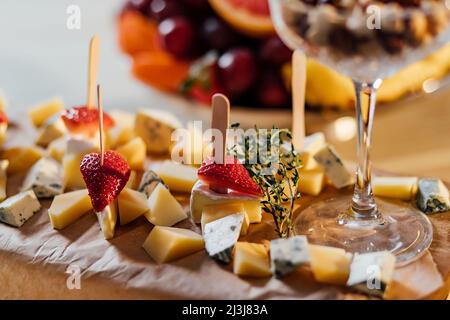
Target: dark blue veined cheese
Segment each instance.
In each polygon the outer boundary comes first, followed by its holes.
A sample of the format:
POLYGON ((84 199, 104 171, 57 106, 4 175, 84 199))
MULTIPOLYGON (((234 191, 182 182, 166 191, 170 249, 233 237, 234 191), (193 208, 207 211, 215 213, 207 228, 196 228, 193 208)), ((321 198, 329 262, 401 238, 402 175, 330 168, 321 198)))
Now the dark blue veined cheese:
POLYGON ((418 190, 416 200, 418 208, 425 213, 433 213, 449 211, 450 209, 449 191, 448 190, 441 180, 435 179, 424 178, 419 180, 418 185, 418 190))
POLYGON ((22 187, 22 191, 33 190, 38 198, 47 198, 62 194, 64 189, 62 168, 60 164, 56 161, 50 158, 42 158, 38 161, 37 161, 29 171, 25 179, 22 187))
POLYGON ((206 224, 204 228, 204 233, 205 249, 209 256, 218 261, 226 264, 231 262, 233 249, 239 237, 242 224, 244 220, 244 215, 240 213, 238 214, 233 214, 206 224))
POLYGON ((151 194, 156 187, 159 183, 164 184, 163 180, 153 171, 151 170, 147 170, 143 175, 138 188, 138 191, 141 192, 145 193, 148 198, 151 194))
POLYGON ((354 184, 354 176, 345 166, 343 162, 334 149, 334 148, 328 145, 326 145, 321 148, 315 153, 314 158, 322 169, 323 169, 326 175, 332 182, 335 187, 339 189, 354 184))
POLYGON ((306 236, 296 236, 284 239, 276 239, 270 241, 270 254, 272 274, 277 277, 281 277, 295 270, 300 266, 310 261, 307 239, 306 236))
POLYGON ((391 253, 387 251, 359 254, 355 254, 351 264, 349 277, 347 282, 347 286, 351 287, 358 291, 371 295, 382 297, 391 281, 395 266, 395 256, 391 253))
POLYGON ((41 207, 41 206, 34 193, 32 190, 29 190, 8 198, 0 203, 0 221, 16 227, 20 227, 38 211, 41 207))

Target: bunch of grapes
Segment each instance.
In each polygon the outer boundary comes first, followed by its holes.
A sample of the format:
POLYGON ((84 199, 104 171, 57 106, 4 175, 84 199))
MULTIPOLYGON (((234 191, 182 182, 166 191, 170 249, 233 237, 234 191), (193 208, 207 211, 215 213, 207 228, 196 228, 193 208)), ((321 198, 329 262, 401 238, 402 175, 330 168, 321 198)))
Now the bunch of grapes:
POLYGON ((223 93, 230 97, 234 104, 271 107, 286 107, 290 105, 290 95, 286 88, 281 75, 281 67, 291 60, 291 52, 276 35, 263 38, 253 38, 235 31, 213 12, 207 0, 129 0, 123 9, 137 11, 158 25, 159 40, 163 48, 178 59, 187 60, 193 65, 197 65, 186 80, 181 89, 183 93, 199 101, 209 104, 211 95, 215 93, 223 93))

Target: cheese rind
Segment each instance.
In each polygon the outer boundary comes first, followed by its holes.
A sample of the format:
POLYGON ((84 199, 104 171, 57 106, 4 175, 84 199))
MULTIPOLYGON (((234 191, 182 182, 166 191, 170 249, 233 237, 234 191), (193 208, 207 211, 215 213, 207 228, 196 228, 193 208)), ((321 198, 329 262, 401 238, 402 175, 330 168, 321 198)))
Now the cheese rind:
POLYGON ((241 214, 244 216, 240 232, 241 235, 246 235, 250 224, 248 216, 242 203, 227 203, 223 204, 218 204, 208 205, 203 208, 201 220, 201 227, 203 232, 207 224, 214 221, 233 214, 241 214))
POLYGON ((147 170, 143 175, 140 182, 138 189, 138 191, 144 193, 147 197, 151 197, 150 196, 158 184, 162 184, 166 186, 166 188, 168 188, 164 183, 162 179, 153 171, 151 170, 147 170))
POLYGON ((28 173, 25 179, 22 187, 22 191, 24 191, 32 189, 38 198, 47 198, 62 194, 64 189, 62 175, 62 168, 60 164, 53 159, 49 158, 42 158, 35 163, 28 173))
POLYGON ((22 192, 13 196, 8 198, 0 203, 0 221, 5 223, 16 227, 20 227, 28 220, 39 210, 40 210, 41 206, 36 196, 32 190, 22 192))
POLYGON ((111 203, 100 212, 96 212, 97 218, 102 232, 105 240, 113 239, 118 216, 117 204, 117 200, 115 200, 111 203))
POLYGON ((162 179, 172 192, 180 192, 189 193, 192 189, 195 184, 198 180, 197 169, 191 166, 184 165, 168 160, 154 166, 153 171, 162 179))
POLYGON ((183 208, 180 203, 176 200, 167 188, 163 184, 158 184, 150 196, 147 201, 149 210, 144 215, 152 224, 162 226, 171 226, 187 218, 187 214, 185 213, 183 208))
POLYGON ((271 276, 271 273, 269 261, 269 256, 267 248, 262 244, 251 243, 247 242, 237 242, 235 246, 234 255, 233 268, 233 272, 239 276, 258 277, 258 278, 271 276))
POLYGON ((378 176, 372 178, 372 190, 374 195, 379 196, 398 199, 404 200, 408 200, 412 199, 415 194, 417 190, 417 185, 418 179, 415 177, 382 177, 378 176))
POLYGON ((136 170, 143 170, 144 164, 146 157, 146 147, 144 142, 141 137, 136 137, 117 148, 116 151, 124 157, 127 161, 131 169, 136 170))
POLYGON ((14 174, 22 172, 25 172, 39 160, 43 156, 43 152, 39 148, 33 147, 12 147, 3 151, 2 158, 9 161, 9 165, 7 171, 8 174, 14 174))
POLYGON ((227 264, 231 262, 233 248, 238 240, 244 219, 244 214, 240 213, 235 213, 213 221, 206 224, 204 228, 204 233, 205 247, 206 251, 210 257, 222 263, 227 264))
POLYGON ((7 179, 7 169, 9 165, 9 161, 7 160, 0 160, 0 202, 4 200, 6 198, 7 194, 6 195, 7 179))
POLYGON ((242 203, 249 218, 249 223, 260 222, 261 220, 261 210, 260 199, 258 196, 248 195, 242 193, 231 191, 226 194, 221 194, 209 189, 209 186, 200 181, 198 181, 192 189, 190 201, 190 212, 195 223, 200 223, 201 221, 202 211, 204 206, 213 204, 236 203, 242 203))
POLYGON ((295 237, 276 239, 270 241, 270 248, 271 270, 273 275, 279 278, 296 270, 300 266, 309 262, 310 260, 306 236, 293 236, 295 237))
POLYGON ((416 201, 417 205, 422 212, 426 213, 433 213, 449 211, 450 207, 449 191, 448 190, 441 180, 435 179, 424 178, 419 180, 418 185, 418 189, 416 201))
POLYGON ((299 178, 297 186, 299 193, 306 194, 315 196, 319 195, 322 190, 323 190, 325 177, 324 172, 320 170, 309 171, 299 170, 299 178))
POLYGON ((190 230, 170 227, 159 226, 155 226, 150 233, 144 242, 143 247, 148 254, 159 264, 179 259, 194 253, 200 251, 204 248, 204 242, 202 236, 190 230))
POLYGON ((92 209, 91 199, 89 197, 87 189, 83 189, 58 195, 54 198, 50 207, 48 210, 49 217, 53 228, 58 229, 63 229, 71 224, 77 220, 92 209))
POLYGON ((332 247, 309 244, 308 248, 311 261, 311 267, 314 277, 318 282, 342 285, 346 283, 349 275, 352 256, 350 253, 346 253, 344 249, 332 247))
POLYGON ((57 98, 52 98, 54 99, 49 100, 31 108, 28 113, 31 121, 35 127, 39 127, 43 125, 47 120, 64 109, 64 105, 61 99, 57 98))
POLYGON ((348 170, 341 159, 338 155, 334 148, 328 145, 322 147, 315 153, 314 158, 320 166, 324 171, 326 175, 332 182, 335 187, 339 189, 354 184, 354 176, 348 170))
POLYGON ((351 264, 349 277, 346 285, 357 290, 368 294, 382 297, 386 291, 391 281, 395 266, 395 256, 391 253, 387 251, 380 251, 371 253, 357 254, 355 255, 351 264))
POLYGON ((146 196, 142 193, 129 188, 124 188, 119 195, 118 199, 118 203, 119 217, 120 225, 124 225, 129 223, 133 221, 142 215, 149 210, 146 196))
POLYGON ((142 109, 137 112, 135 120, 135 127, 134 127, 136 134, 142 138, 145 143, 147 148, 147 152, 152 153, 165 154, 169 153, 172 144, 171 135, 174 130, 182 126, 179 120, 173 115, 165 111, 153 109, 142 109), (159 143, 155 143, 156 140, 159 143))

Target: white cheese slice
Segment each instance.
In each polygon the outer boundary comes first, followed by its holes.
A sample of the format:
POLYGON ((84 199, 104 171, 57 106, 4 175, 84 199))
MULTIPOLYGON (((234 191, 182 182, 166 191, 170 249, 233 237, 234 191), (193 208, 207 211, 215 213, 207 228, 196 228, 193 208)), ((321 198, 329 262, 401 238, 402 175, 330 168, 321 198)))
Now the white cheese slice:
POLYGON ((308 244, 306 236, 293 236, 295 237, 275 239, 270 241, 270 248, 271 270, 273 275, 279 278, 287 274, 296 270, 300 266, 309 262, 310 260, 308 248, 308 244))
POLYGON ((63 184, 62 169, 61 165, 53 159, 49 158, 42 158, 34 164, 28 173, 25 179, 22 187, 22 191, 24 191, 32 189, 38 198, 47 198, 55 196, 63 193, 64 188, 63 184))
POLYGON ((207 223, 204 228, 204 238, 206 251, 210 257, 222 263, 227 264, 231 262, 233 249, 239 237, 245 214, 239 213, 237 214, 233 214, 217 220, 207 223))
POLYGON ((350 274, 346 285, 357 290, 368 294, 382 297, 391 281, 395 266, 395 256, 391 253, 387 251, 380 251, 371 253, 355 254, 352 262, 350 266, 350 274))
POLYGON ((100 212, 96 212, 99 224, 104 237, 107 240, 112 239, 114 236, 116 224, 117 224, 118 212, 117 200, 115 200, 100 212))
POLYGON ((354 184, 354 176, 345 166, 343 162, 334 149, 334 148, 328 145, 325 145, 318 150, 314 156, 314 158, 320 166, 324 171, 326 175, 332 182, 335 187, 339 189, 354 184))
POLYGON ((32 190, 29 190, 8 198, 0 203, 0 221, 16 227, 20 227, 38 211, 41 207, 41 206, 36 196, 32 190))

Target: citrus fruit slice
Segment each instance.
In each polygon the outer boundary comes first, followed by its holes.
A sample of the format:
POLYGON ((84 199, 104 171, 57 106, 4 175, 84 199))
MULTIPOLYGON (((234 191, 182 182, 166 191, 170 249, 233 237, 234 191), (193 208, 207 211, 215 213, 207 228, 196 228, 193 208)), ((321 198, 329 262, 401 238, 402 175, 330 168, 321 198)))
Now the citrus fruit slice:
POLYGON ((232 26, 243 33, 253 36, 264 36, 272 34, 275 32, 274 27, 271 20, 268 2, 268 0, 209 0, 209 2, 216 13, 232 26))

